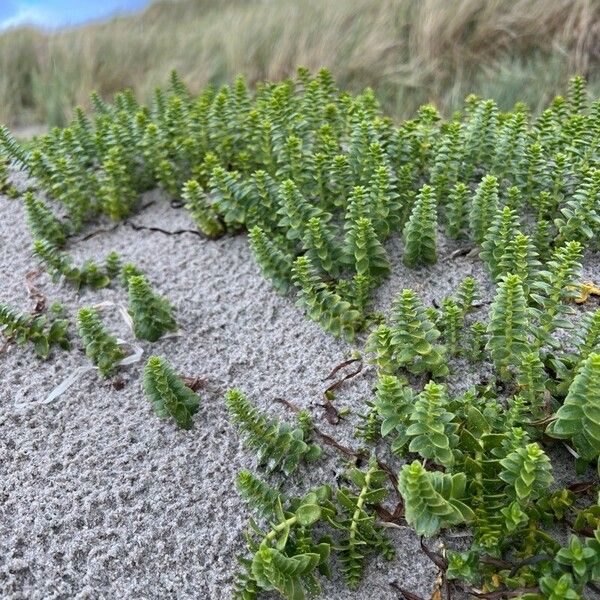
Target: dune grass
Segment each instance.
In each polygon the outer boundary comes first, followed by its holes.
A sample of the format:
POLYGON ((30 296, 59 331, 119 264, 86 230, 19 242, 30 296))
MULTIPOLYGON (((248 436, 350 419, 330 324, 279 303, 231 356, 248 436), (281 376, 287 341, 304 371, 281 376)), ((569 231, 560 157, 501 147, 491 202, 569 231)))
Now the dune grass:
POLYGON ((413 115, 417 105, 432 101, 446 115, 457 109, 467 92, 496 97, 501 108, 509 109, 517 99, 527 102, 534 111, 547 103, 553 90, 564 88, 567 79, 577 73, 587 76, 592 92, 600 88, 600 72, 597 48, 600 36, 600 4, 588 0, 166 0, 153 3, 144 12, 62 31, 44 32, 26 27, 0 34, 0 119, 14 126, 35 123, 64 124, 75 105, 88 106, 90 90, 97 89, 105 98, 125 87, 131 87, 141 99, 147 99, 156 85, 164 84, 167 73, 175 67, 194 92, 211 83, 219 85, 244 72, 250 83, 265 79, 277 80, 294 73, 298 64, 313 69, 326 65, 337 74, 339 85, 352 91, 373 86, 387 113, 398 119, 413 115))

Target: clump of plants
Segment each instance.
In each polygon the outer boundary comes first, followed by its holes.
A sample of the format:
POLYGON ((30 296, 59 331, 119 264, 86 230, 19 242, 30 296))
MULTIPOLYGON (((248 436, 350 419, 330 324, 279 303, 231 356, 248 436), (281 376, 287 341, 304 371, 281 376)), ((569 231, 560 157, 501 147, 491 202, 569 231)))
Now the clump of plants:
POLYGON ((253 598, 262 591, 278 591, 284 598, 301 599, 321 593, 320 577, 331 577, 332 557, 336 557, 349 588, 356 589, 362 579, 365 557, 371 553, 381 553, 388 561, 394 557, 394 551, 382 528, 376 524, 372 506, 382 501, 388 493, 381 485, 386 476, 372 460, 366 470, 351 469, 346 477, 351 487, 341 487, 335 495, 329 485, 320 486, 299 498, 285 499, 281 493, 249 472, 242 472, 238 479, 239 492, 260 517, 266 528, 253 522, 247 537, 248 557, 239 557, 243 570, 237 573, 234 597, 241 599, 253 598), (321 532, 328 529, 342 541, 335 543, 332 536, 321 532))
MULTIPOLYGON (((597 477, 600 449, 600 317, 586 305, 580 268, 585 252, 597 251, 600 228, 599 100, 591 101, 583 79, 574 77, 566 97, 557 96, 537 118, 522 103, 502 113, 494 101, 469 95, 462 111, 446 121, 432 105, 423 105, 414 118, 395 125, 383 115, 371 89, 353 96, 338 89, 327 69, 313 75, 301 68, 295 78, 249 90, 243 78, 193 98, 175 72, 167 90, 157 90, 150 106, 141 106, 130 92, 119 93, 111 104, 94 95, 90 117, 77 109, 72 123, 22 147, 5 128, 0 128, 1 159, 22 166, 68 217, 58 220, 48 204, 29 194, 23 200, 36 254, 53 279, 96 290, 118 279, 128 291, 130 313, 137 338, 154 341, 177 328, 170 302, 154 293, 141 270, 111 252, 102 267, 91 261, 77 267, 63 245, 101 215, 119 221, 138 211, 140 193, 159 185, 169 197, 182 197, 196 226, 209 238, 246 231, 255 262, 280 294, 294 294, 298 307, 330 333, 360 343, 377 371, 374 397, 367 400, 359 450, 347 449, 318 430, 305 410, 291 423, 265 415, 236 388, 225 396, 230 418, 269 477, 290 477, 322 454, 317 438, 354 461, 370 459, 365 467, 350 466, 344 484, 321 486, 294 497, 247 471, 239 475, 238 490, 258 515, 251 525, 235 586, 236 598, 250 600, 267 591, 294 600, 321 593, 320 581, 337 565, 351 589, 360 585, 369 555, 394 556, 380 519, 412 527, 419 536, 437 536, 449 528, 470 528, 470 544, 458 551, 449 539, 446 555, 436 560, 447 583, 490 598, 520 597, 526 600, 574 600, 596 592, 600 574, 600 514, 597 477), (428 269, 442 258, 444 235, 460 241, 471 256, 480 256, 494 291, 489 302, 480 298, 475 278, 467 277, 451 295, 430 306, 411 288, 397 293, 389 316, 372 315, 373 293, 397 266, 390 256, 389 238, 401 240, 403 268, 428 269), (554 480, 552 459, 559 454, 573 456, 575 476, 590 476, 589 494, 554 480), (474 363, 484 367, 485 379, 460 393, 453 392, 474 363), (394 515, 384 506, 390 493, 402 496, 394 515), (562 525, 570 529, 567 543, 555 533, 562 525), (394 463, 384 465, 378 457, 384 449, 394 463)), ((164 359, 153 356, 145 367, 144 388, 157 413, 189 429, 199 400, 164 359)), ((77 323, 87 354, 104 376, 112 374, 124 355, 94 309, 81 309, 77 323)), ((33 342, 39 354, 46 357, 51 343, 67 344, 61 320, 48 323, 1 305, 0 320, 9 339, 33 342)))
POLYGON ((27 222, 33 236, 37 239, 44 239, 58 248, 65 245, 66 241, 66 233, 64 225, 58 219, 50 210, 43 201, 35 198, 32 192, 27 192, 24 197, 27 222))
POLYGON ((448 373, 448 369, 446 357, 446 347, 438 341, 441 334, 420 300, 412 290, 406 288, 395 298, 392 309, 393 319, 390 325, 383 325, 373 331, 366 347, 374 353, 374 362, 389 373, 402 369, 414 374, 429 373, 437 377, 445 377, 448 373))
POLYGON ((270 419, 261 413, 244 395, 240 390, 235 389, 228 392, 226 398, 227 407, 231 418, 245 438, 246 444, 257 453, 259 465, 266 467, 268 471, 281 470, 284 474, 289 475, 294 472, 302 460, 311 461, 316 460, 320 455, 322 451, 318 445, 309 441, 311 430, 310 420, 304 415, 300 415, 296 426, 270 419))
POLYGON ((0 303, 0 329, 7 340, 22 345, 28 342, 32 343, 37 356, 46 360, 50 355, 53 346, 58 346, 65 350, 69 350, 71 346, 69 335, 69 321, 64 316, 63 306, 55 303, 47 314, 31 314, 19 312, 16 308, 5 303, 0 303))
POLYGON ((86 285, 93 290, 104 288, 110 284, 110 278, 107 273, 92 260, 85 261, 81 267, 74 266, 71 255, 66 252, 60 250, 51 242, 46 239, 36 239, 34 242, 34 253, 46 268, 54 282, 63 280, 72 285, 78 290, 86 285))

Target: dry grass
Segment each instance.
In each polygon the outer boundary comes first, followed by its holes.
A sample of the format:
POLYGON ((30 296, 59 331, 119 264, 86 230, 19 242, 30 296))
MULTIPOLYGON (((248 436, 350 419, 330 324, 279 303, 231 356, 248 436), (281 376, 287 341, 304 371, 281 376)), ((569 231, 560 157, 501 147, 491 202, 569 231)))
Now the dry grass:
POLYGON ((398 117, 410 116, 418 105, 429 100, 446 113, 458 108, 467 92, 495 96, 505 109, 521 98, 535 110, 550 99, 574 73, 587 75, 593 87, 600 87, 600 2, 588 0, 162 0, 138 15, 49 34, 25 28, 0 35, 0 118, 13 124, 46 121, 52 124, 63 124, 75 104, 87 105, 90 90, 97 88, 105 97, 124 87, 132 87, 141 98, 147 98, 155 86, 164 83, 171 68, 176 68, 195 91, 209 83, 220 84, 243 72, 251 82, 266 78, 278 79, 293 73, 298 65, 332 68, 340 85, 356 90, 368 85, 375 88, 387 112, 398 117))

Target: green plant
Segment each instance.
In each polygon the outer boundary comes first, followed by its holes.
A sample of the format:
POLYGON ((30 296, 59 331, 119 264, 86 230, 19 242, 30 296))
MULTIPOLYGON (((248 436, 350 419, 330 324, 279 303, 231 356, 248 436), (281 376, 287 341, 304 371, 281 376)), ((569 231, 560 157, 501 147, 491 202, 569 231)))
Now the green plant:
POLYGON ((49 357, 52 345, 57 345, 66 350, 70 349, 71 345, 68 337, 69 321, 61 317, 61 311, 54 311, 57 317, 50 319, 45 315, 34 315, 22 313, 5 303, 0 303, 0 326, 5 337, 9 340, 13 340, 20 345, 31 342, 38 357, 45 359, 49 357))
MULTIPOLYGON (((333 277, 338 277, 340 270, 340 260, 341 258, 339 249, 336 245, 332 232, 328 229, 323 221, 318 217, 313 217, 308 221, 307 226, 303 239, 303 245, 306 250, 306 255, 312 263, 323 272, 333 277)), ((360 241, 355 239, 354 242, 360 241)), ((289 273, 289 266, 287 270, 289 273)))
POLYGON ((530 329, 527 306, 520 278, 510 274, 503 277, 498 286, 497 292, 492 305, 490 320, 487 329, 489 337, 486 347, 489 351, 499 376, 505 381, 511 378, 510 367, 515 367, 520 364, 522 357, 528 350, 530 342, 529 337, 530 329))
POLYGON ((120 271, 120 282, 125 288, 129 288, 129 279, 133 276, 144 276, 144 273, 138 267, 131 263, 126 263, 121 266, 120 271))
POLYGON ((105 269, 106 273, 111 280, 118 278, 122 271, 122 263, 120 255, 116 251, 112 251, 106 256, 105 263, 105 269))
POLYGON ((199 405, 199 398, 197 394, 184 384, 176 374, 172 367, 165 359, 158 356, 151 356, 147 361, 144 371, 143 384, 145 393, 148 399, 152 404, 155 412, 161 418, 172 418, 178 426, 184 429, 190 429, 193 424, 192 418, 199 405))
POLYGON ((537 278, 539 269, 542 265, 538 260, 538 252, 535 245, 527 235, 517 232, 514 236, 508 243, 505 248, 498 264, 498 273, 501 274, 511 273, 520 277, 523 287, 525 295, 529 296, 531 285, 537 278))
POLYGON ((539 352, 529 352, 522 355, 520 364, 517 365, 517 383, 519 387, 519 394, 524 403, 534 420, 542 418, 546 411, 546 400, 545 396, 547 388, 548 377, 540 357, 539 352))
MULTIPOLYGON (((472 95, 448 121, 431 105, 422 106, 413 119, 397 124, 384 115, 372 90, 355 95, 337 90, 330 72, 299 69, 297 77, 249 89, 243 78, 194 96, 174 72, 166 89, 157 89, 146 107, 127 90, 109 102, 94 94, 90 118, 77 108, 70 124, 22 145, 0 128, 0 187, 6 187, 8 159, 23 166, 47 198, 60 204, 66 218, 57 220, 44 204, 27 195, 24 204, 36 241, 35 250, 55 279, 63 278, 76 286, 103 287, 117 278, 130 290, 130 307, 137 336, 153 339, 177 327, 169 303, 152 292, 143 274, 112 251, 101 267, 90 260, 78 266, 59 246, 102 214, 121 220, 137 210, 142 193, 158 186, 170 197, 181 193, 199 228, 211 237, 247 230, 255 260, 280 293, 298 292, 298 304, 327 331, 350 338, 373 324, 365 349, 377 372, 375 399, 366 398, 359 433, 363 446, 374 445, 392 460, 414 452, 424 461, 403 467, 399 482, 408 522, 420 533, 432 535, 444 527, 470 522, 473 542, 459 553, 448 550, 448 575, 495 594, 530 588, 524 597, 579 597, 599 574, 599 508, 569 489, 551 488, 551 456, 543 430, 567 444, 579 471, 598 458, 597 387, 599 318, 588 309, 595 286, 580 283, 580 261, 598 248, 600 101, 591 101, 582 79, 572 81, 568 100, 558 96, 544 111, 518 103, 507 112, 511 91, 499 103, 472 95), (476 280, 467 276, 454 293, 437 305, 439 288, 428 290, 433 305, 425 307, 414 291, 404 289, 394 302, 390 320, 380 313, 367 314, 371 301, 382 302, 373 292, 391 270, 389 257, 402 254, 409 267, 436 261, 438 214, 450 237, 471 239, 478 247, 444 242, 445 263, 424 276, 437 276, 469 267, 478 251, 491 273, 479 298, 476 280), (555 524, 572 517, 575 536, 565 548, 554 537, 555 524), (497 286, 489 316, 486 312, 489 284, 497 286), (447 387, 431 381, 419 392, 429 377, 449 377, 447 387), (569 328, 576 332, 568 341, 559 330, 569 328)), ((235 584, 236 597, 251 600, 263 591, 275 591, 293 600, 320 592, 319 577, 329 573, 329 553, 335 552, 351 587, 359 584, 367 555, 376 550, 389 557, 392 549, 374 517, 390 518, 382 502, 394 476, 388 466, 373 459, 365 470, 351 469, 349 490, 343 483, 335 494, 326 485, 296 498, 254 476, 245 471, 238 480, 240 492, 259 515, 247 534, 248 552, 235 584), (337 542, 322 536, 333 527, 337 542)), ((314 435, 345 455, 363 459, 365 448, 353 451, 313 427, 309 414, 300 410, 296 424, 286 424, 263 415, 237 391, 227 394, 231 415, 266 469, 291 474, 302 460, 318 458, 314 435)), ((198 400, 166 362, 154 356, 146 369, 156 410, 189 428, 198 400)), ((40 302, 32 315, 0 310, 8 339, 32 341, 43 356, 53 343, 68 344, 63 315, 38 315, 40 302)), ((88 316, 87 351, 109 373, 121 363, 122 350, 96 315, 88 316)), ((333 416, 333 385, 327 389, 326 417, 333 416)))
POLYGON ((566 203, 560 212, 560 216, 555 219, 555 225, 558 230, 559 239, 565 241, 575 240, 583 243, 594 239, 600 231, 600 204, 598 200, 600 192, 600 170, 592 170, 587 173, 582 185, 566 203))
POLYGON ((592 352, 582 364, 570 387, 566 399, 555 415, 555 419, 547 428, 548 434, 559 439, 571 439, 578 453, 583 460, 590 461, 597 459, 600 453, 600 354, 592 352))
POLYGON ((493 216, 497 210, 498 200, 498 183, 497 178, 491 175, 485 175, 477 188, 471 202, 469 213, 469 225, 472 238, 476 243, 481 244, 484 240, 487 231, 491 224, 493 216))
POLYGON ((284 294, 288 292, 291 286, 291 280, 290 276, 292 259, 275 239, 269 239, 268 235, 259 227, 255 226, 249 232, 249 239, 251 248, 256 261, 259 265, 264 276, 271 280, 273 285, 277 291, 284 294))
POLYGON ((365 217, 359 217, 356 222, 350 224, 345 243, 345 251, 357 274, 366 277, 370 283, 369 287, 373 287, 390 273, 390 265, 384 248, 378 238, 371 220, 365 217))
POLYGON ((462 318, 464 318, 471 312, 476 309, 475 304, 478 298, 478 288, 476 280, 471 276, 467 276, 460 284, 456 293, 456 302, 461 312, 462 318))
POLYGON ((468 219, 468 199, 469 189, 464 183, 458 182, 453 187, 450 193, 447 206, 447 221, 446 230, 449 237, 457 239, 461 237, 465 237, 469 226, 468 219))
POLYGON ((288 475, 295 471, 302 460, 312 461, 317 459, 322 451, 318 445, 306 441, 307 433, 302 427, 293 427, 288 424, 269 419, 260 413, 243 394, 240 390, 231 390, 226 395, 226 402, 231 419, 245 436, 247 445, 257 452, 259 465, 264 466, 270 471, 277 469, 288 475))
POLYGON ((381 374, 377 382, 374 407, 381 420, 381 436, 385 438, 392 433, 394 437, 391 443, 391 450, 398 454, 402 454, 409 439, 407 432, 415 401, 415 393, 411 387, 404 385, 404 381, 394 376, 381 374))
POLYGON ((355 590, 361 581, 365 556, 369 552, 376 551, 381 552, 389 561, 394 555, 394 551, 380 527, 375 524, 375 517, 368 509, 368 505, 379 504, 387 495, 387 491, 382 485, 386 479, 386 474, 378 468, 375 460, 371 459, 368 469, 364 472, 355 468, 350 471, 348 478, 359 490, 358 494, 354 494, 351 490, 343 488, 337 491, 337 500, 342 510, 333 523, 334 527, 344 532, 344 538, 336 548, 338 552, 342 571, 350 588, 355 590))
POLYGON ((115 220, 119 220, 129 215, 133 210, 138 197, 128 167, 128 162, 125 158, 123 148, 116 146, 109 149, 102 165, 100 184, 98 192, 102 211, 115 220))
POLYGON ((597 353, 600 349, 600 310, 586 313, 582 318, 573 334, 570 344, 572 351, 565 354, 555 361, 554 365, 557 370, 558 377, 562 380, 559 389, 560 393, 569 386, 581 365, 588 357, 593 352, 597 353))
POLYGON ((299 287, 299 298, 296 305, 306 308, 308 317, 320 323, 328 331, 337 336, 343 335, 349 339, 353 338, 361 323, 361 316, 359 312, 352 308, 351 304, 336 293, 330 290, 327 285, 320 279, 306 256, 300 256, 296 260, 292 269, 294 283, 299 287))
POLYGON ((600 564, 600 558, 597 553, 597 549, 589 544, 583 544, 577 536, 573 535, 570 538, 568 547, 562 548, 556 555, 556 561, 565 567, 571 569, 576 581, 585 583, 589 580, 594 580, 595 572, 600 564))
POLYGON ((519 219, 516 211, 506 206, 497 211, 493 218, 490 226, 485 234, 482 245, 482 250, 480 254, 481 259, 486 263, 493 278, 496 279, 503 273, 500 268, 501 263, 510 242, 519 227, 519 219))
POLYGON ((473 362, 481 361, 484 357, 484 351, 487 345, 488 340, 487 327, 484 323, 477 321, 470 326, 467 341, 465 355, 473 362))
POLYGON ((437 471, 426 471, 417 460, 402 468, 399 475, 399 489, 405 503, 405 517, 407 521, 419 535, 432 536, 438 533, 441 529, 469 521, 474 518, 473 512, 463 501, 466 495, 466 478, 464 473, 448 474, 437 471))
MULTIPOLYGON (((0 192, 4 194, 8 197, 13 199, 18 198, 20 194, 18 190, 10 183, 9 178, 9 172, 8 165, 9 167, 9 162, 6 156, 0 156, 0 192)), ((3 142, 0 138, 0 144, 3 142)))
POLYGON ((323 212, 308 202, 296 185, 292 180, 288 179, 283 182, 279 190, 279 198, 280 206, 279 213, 281 216, 278 226, 287 229, 286 237, 290 240, 296 240, 300 239, 305 235, 307 225, 311 218, 316 217, 324 218, 323 212))
POLYGON ((464 309, 459 306, 452 298, 446 298, 443 302, 438 324, 445 340, 448 351, 450 355, 457 355, 460 351, 460 343, 462 335, 462 330, 464 326, 464 309))
POLYGON ((277 181, 264 170, 260 169, 252 173, 249 197, 249 205, 246 223, 249 230, 256 225, 261 227, 269 231, 277 231, 279 219, 277 212, 279 205, 279 193, 277 181))
POLYGON ((437 260, 436 240, 437 232, 437 222, 435 192, 431 186, 426 185, 421 188, 414 203, 410 217, 405 226, 403 232, 405 246, 403 260, 406 265, 410 267, 420 264, 434 264, 437 260))
POLYGON ((304 600, 307 594, 312 595, 320 593, 321 589, 318 579, 318 574, 325 575, 329 574, 328 563, 332 543, 327 537, 313 542, 313 528, 320 522, 332 519, 335 509, 331 502, 331 489, 327 486, 322 486, 300 498, 294 498, 287 501, 255 477, 244 475, 241 484, 243 495, 249 499, 251 505, 262 515, 268 515, 268 527, 265 532, 251 521, 251 531, 247 538, 247 547, 251 558, 238 558, 245 571, 236 574, 234 597, 241 600, 253 599, 261 591, 277 591, 288 600, 304 600))
POLYGON ((360 422, 355 431, 355 437, 360 439, 367 443, 374 444, 380 439, 381 435, 380 433, 381 423, 378 412, 373 403, 367 401, 366 404, 368 411, 364 414, 358 415, 360 422))
POLYGON ((536 329, 536 336, 541 343, 555 344, 552 339, 552 335, 557 328, 571 328, 571 323, 565 318, 574 312, 567 302, 577 296, 577 288, 578 274, 581 267, 579 262, 583 250, 581 244, 575 240, 557 248, 543 270, 538 273, 538 279, 531 284, 531 298, 536 304, 538 325, 536 329))
POLYGON ((190 180, 185 183, 182 192, 182 197, 186 202, 185 206, 190 212, 192 218, 200 230, 209 237, 214 238, 218 237, 223 234, 224 228, 219 218, 218 214, 209 202, 199 183, 194 180, 190 180))
POLYGON ((476 583, 480 579, 479 566, 479 558, 477 552, 472 551, 468 552, 458 552, 451 550, 447 552, 448 564, 446 573, 446 577, 450 580, 458 580, 467 581, 470 583, 476 583))
POLYGON ((416 400, 410 415, 410 423, 405 433, 410 440, 408 451, 418 453, 424 458, 432 460, 437 463, 450 468, 456 462, 453 449, 457 444, 459 439, 456 433, 458 429, 458 424, 454 422, 454 415, 446 409, 448 403, 444 386, 433 382, 429 382, 416 400))
POLYGON ((134 333, 137 338, 154 342, 167 332, 177 330, 177 324, 173 316, 173 310, 168 300, 159 296, 153 292, 146 278, 142 275, 133 275, 128 278, 128 294, 129 300, 128 311, 133 321, 134 333))
POLYGON ((373 355, 372 361, 378 368, 381 373, 393 373, 396 369, 396 364, 394 360, 394 350, 391 339, 392 331, 390 327, 382 323, 370 333, 365 345, 365 351, 373 355))
POLYGON ((499 475, 500 479, 507 483, 509 496, 515 498, 519 504, 526 505, 536 500, 541 496, 546 493, 552 480, 550 460, 538 444, 533 443, 513 451, 505 458, 500 461, 502 469, 499 475))
POLYGON ((430 373, 435 377, 442 377, 447 375, 449 371, 445 359, 445 347, 435 343, 440 336, 440 333, 428 316, 420 300, 412 290, 405 289, 394 299, 393 312, 393 326, 391 336, 391 343, 394 350, 394 360, 399 367, 404 367, 414 373, 430 373))
POLYGON ((3 150, 3 154, 9 158, 15 165, 28 170, 30 163, 30 158, 28 153, 17 141, 5 125, 0 125, 0 146, 3 150))
POLYGON ((34 240, 34 252, 46 266, 52 278, 55 282, 62 278, 72 284, 78 289, 84 286, 88 286, 93 289, 99 289, 107 286, 110 282, 110 278, 104 273, 99 268, 92 260, 88 260, 80 267, 74 267, 72 264, 72 259, 70 255, 57 249, 52 243, 47 240, 38 240, 34 240))
POLYGON ((445 200, 448 195, 451 185, 455 185, 458 178, 463 157, 461 145, 461 123, 455 121, 447 124, 444 132, 444 136, 439 145, 433 163, 430 174, 430 180, 436 192, 436 196, 438 203, 445 200))
POLYGON ((223 218, 227 226, 235 228, 244 223, 246 212, 246 201, 247 189, 240 182, 239 172, 228 172, 219 165, 213 169, 211 178, 209 183, 212 192, 216 199, 215 206, 223 218))
POLYGON ((32 192, 27 192, 24 197, 24 201, 28 226, 34 238, 45 239, 55 246, 60 247, 66 243, 66 237, 65 228, 62 224, 47 207, 43 201, 35 198, 32 192))
POLYGON ((103 323, 98 311, 92 308, 83 308, 79 310, 77 317, 77 325, 79 334, 85 348, 86 354, 104 377, 111 376, 114 372, 120 361, 125 357, 125 353, 119 345, 115 336, 109 333, 103 323))
POLYGON ((398 194, 395 190, 396 188, 392 179, 393 173, 389 165, 383 164, 375 168, 369 191, 373 205, 372 217, 377 234, 380 239, 385 239, 396 229, 399 223, 398 194))
POLYGON ((284 499, 278 490, 273 488, 248 470, 243 470, 238 473, 236 481, 238 493, 248 504, 262 516, 266 518, 270 518, 275 515, 278 502, 284 502, 284 499))

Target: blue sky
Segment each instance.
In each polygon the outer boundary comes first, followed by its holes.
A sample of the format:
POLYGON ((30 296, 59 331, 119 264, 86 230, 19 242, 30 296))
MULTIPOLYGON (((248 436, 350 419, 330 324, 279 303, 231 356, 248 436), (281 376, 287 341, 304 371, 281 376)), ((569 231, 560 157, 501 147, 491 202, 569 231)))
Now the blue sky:
POLYGON ((117 12, 124 12, 139 9, 148 4, 150 0, 0 0, 0 30, 24 24, 32 24, 51 28, 76 24, 108 16, 117 12))

